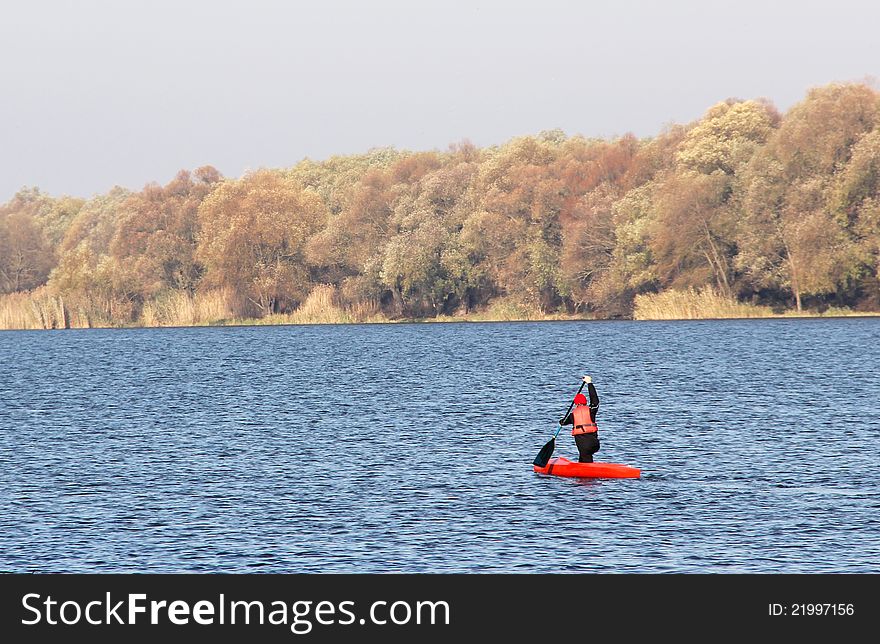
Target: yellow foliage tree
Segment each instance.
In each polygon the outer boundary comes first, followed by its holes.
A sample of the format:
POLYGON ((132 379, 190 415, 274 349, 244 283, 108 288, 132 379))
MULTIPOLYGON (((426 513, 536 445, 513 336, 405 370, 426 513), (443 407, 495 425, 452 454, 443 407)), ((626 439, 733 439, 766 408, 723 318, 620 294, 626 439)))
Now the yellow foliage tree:
POLYGON ((303 254, 305 244, 309 237, 326 223, 327 209, 317 194, 305 188, 296 180, 279 172, 261 170, 246 175, 238 180, 222 182, 202 203, 198 211, 200 231, 196 256, 206 267, 205 283, 209 286, 227 287, 263 315, 292 308, 308 294, 308 274, 303 254))

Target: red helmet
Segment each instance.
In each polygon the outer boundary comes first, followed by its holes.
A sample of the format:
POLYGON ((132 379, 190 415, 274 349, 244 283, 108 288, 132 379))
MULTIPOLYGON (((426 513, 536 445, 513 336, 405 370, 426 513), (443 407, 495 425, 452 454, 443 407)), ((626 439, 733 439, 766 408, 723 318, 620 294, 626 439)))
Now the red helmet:
POLYGON ((585 405, 587 404, 587 400, 585 396, 581 393, 579 393, 575 396, 574 400, 574 404, 577 405, 585 405))

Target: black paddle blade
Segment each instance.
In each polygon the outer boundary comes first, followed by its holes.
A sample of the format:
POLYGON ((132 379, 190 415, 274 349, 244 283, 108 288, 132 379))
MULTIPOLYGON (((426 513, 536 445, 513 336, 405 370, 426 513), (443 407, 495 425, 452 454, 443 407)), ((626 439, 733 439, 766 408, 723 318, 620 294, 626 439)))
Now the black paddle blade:
POLYGON ((534 460, 533 464, 542 468, 547 465, 555 449, 555 437, 543 446, 534 460))

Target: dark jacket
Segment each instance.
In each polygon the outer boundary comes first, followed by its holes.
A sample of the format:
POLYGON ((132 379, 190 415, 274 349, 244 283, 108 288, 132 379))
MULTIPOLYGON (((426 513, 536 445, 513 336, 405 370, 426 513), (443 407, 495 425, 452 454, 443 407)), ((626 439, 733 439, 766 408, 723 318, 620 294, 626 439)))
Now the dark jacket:
MULTIPOLYGON (((588 383, 587 387, 589 396, 589 410, 590 408, 592 422, 596 423, 596 417, 599 405, 599 398, 593 383, 588 383)), ((559 421, 560 425, 573 425, 573 412, 570 412, 567 416, 559 421)))

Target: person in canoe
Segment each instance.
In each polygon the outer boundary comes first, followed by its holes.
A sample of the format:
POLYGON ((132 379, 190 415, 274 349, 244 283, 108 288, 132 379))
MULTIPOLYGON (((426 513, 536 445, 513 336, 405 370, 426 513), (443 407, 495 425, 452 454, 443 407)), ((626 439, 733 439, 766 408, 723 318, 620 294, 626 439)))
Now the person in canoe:
POLYGON ((595 420, 599 405, 599 399, 594 385, 590 376, 584 376, 583 380, 587 383, 589 399, 579 392, 574 399, 574 408, 567 416, 559 420, 560 426, 573 425, 572 431, 579 453, 579 462, 593 462, 593 456, 600 448, 600 443, 598 435, 598 428, 595 420))

